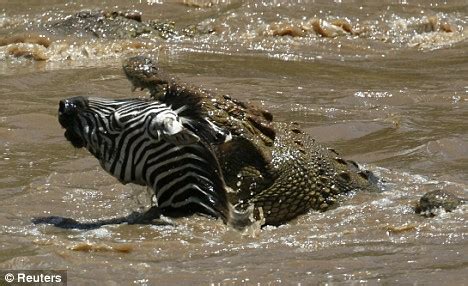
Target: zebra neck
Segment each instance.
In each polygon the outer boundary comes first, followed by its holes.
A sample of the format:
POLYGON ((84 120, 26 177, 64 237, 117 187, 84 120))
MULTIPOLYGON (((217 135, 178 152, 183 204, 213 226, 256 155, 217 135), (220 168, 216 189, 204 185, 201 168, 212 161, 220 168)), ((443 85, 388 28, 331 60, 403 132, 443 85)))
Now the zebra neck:
POLYGON ((229 214, 229 208, 227 199, 225 186, 218 163, 210 149, 201 143, 181 146, 165 143, 164 146, 153 149, 157 152, 148 152, 143 169, 146 183, 154 189, 160 209, 174 210, 180 212, 202 212, 217 217, 227 218, 229 214))

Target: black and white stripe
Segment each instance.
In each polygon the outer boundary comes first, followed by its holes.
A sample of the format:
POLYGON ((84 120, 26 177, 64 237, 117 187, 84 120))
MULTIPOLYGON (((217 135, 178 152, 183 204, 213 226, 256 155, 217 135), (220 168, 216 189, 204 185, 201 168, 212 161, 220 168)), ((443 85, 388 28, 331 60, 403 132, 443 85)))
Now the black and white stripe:
POLYGON ((133 183, 150 186, 155 192, 159 208, 163 211, 177 211, 182 213, 201 212, 227 220, 232 210, 227 200, 225 186, 219 166, 216 158, 211 150, 210 143, 194 134, 201 128, 206 128, 209 132, 216 133, 212 138, 219 138, 220 134, 226 138, 227 134, 206 119, 200 118, 189 118, 181 115, 185 107, 175 111, 169 106, 158 101, 149 101, 137 99, 121 100, 111 100, 95 98, 79 98, 87 104, 79 108, 73 129, 84 141, 84 145, 92 154, 98 158, 103 168, 124 183, 133 183))

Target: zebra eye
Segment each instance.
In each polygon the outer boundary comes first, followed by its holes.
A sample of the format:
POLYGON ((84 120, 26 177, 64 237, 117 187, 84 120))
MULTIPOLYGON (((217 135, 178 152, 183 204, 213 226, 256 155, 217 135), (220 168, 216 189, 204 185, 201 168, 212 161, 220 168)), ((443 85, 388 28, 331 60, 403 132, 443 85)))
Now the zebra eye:
POLYGON ((111 128, 115 130, 119 130, 122 129, 129 120, 135 116, 131 113, 123 113, 118 110, 115 111, 115 112, 111 114, 110 119, 110 124, 111 128))
POLYGON ((110 129, 114 130, 118 130, 122 129, 123 125, 123 124, 119 119, 119 117, 116 117, 114 112, 113 114, 109 116, 109 121, 110 129))

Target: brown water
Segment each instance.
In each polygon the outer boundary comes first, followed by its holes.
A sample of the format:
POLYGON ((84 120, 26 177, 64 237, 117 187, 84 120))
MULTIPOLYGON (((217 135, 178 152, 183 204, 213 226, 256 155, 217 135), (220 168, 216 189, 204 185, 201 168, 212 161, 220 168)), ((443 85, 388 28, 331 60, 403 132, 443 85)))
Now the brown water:
POLYGON ((0 36, 32 32, 49 36, 53 43, 47 48, 31 44, 0 46, 0 269, 67 269, 70 285, 337 285, 345 284, 468 285, 467 207, 429 219, 414 214, 412 207, 422 194, 433 189, 445 189, 463 197, 468 197, 468 7, 465 1, 363 1, 224 1, 213 1, 203 9, 173 1, 108 1, 98 6, 94 1, 0 1, 0 36), (56 117, 59 99, 80 95, 89 95, 113 98, 145 96, 143 92, 131 93, 129 84, 121 72, 120 63, 126 56, 140 53, 156 57, 167 70, 186 81, 265 106, 281 121, 296 121, 317 140, 364 164, 386 181, 387 191, 377 194, 358 193, 338 208, 324 213, 311 212, 283 226, 253 229, 241 234, 212 219, 197 216, 174 220, 176 226, 110 225, 92 230, 66 230, 47 225, 31 224, 32 217, 54 215, 73 218, 82 221, 123 216, 141 207, 137 200, 145 202, 144 189, 120 184, 101 169, 95 159, 84 150, 74 150, 64 138, 56 117), (174 20, 178 29, 195 23, 201 31, 212 31, 189 38, 118 40, 55 33, 43 26, 85 8, 142 9, 144 19, 174 20), (11 55, 13 47, 42 54, 45 62, 11 55), (316 18, 337 37, 321 37, 312 29, 316 18), (352 24, 354 34, 328 26, 338 18, 352 24))

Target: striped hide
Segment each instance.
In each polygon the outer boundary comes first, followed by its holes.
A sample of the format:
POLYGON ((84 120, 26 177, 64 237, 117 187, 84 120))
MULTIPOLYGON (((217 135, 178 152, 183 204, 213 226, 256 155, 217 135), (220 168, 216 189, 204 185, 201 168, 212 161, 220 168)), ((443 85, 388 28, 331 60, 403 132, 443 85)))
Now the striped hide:
POLYGON ((220 144, 229 139, 229 134, 189 108, 195 107, 183 106, 175 110, 163 102, 138 99, 115 100, 96 98, 75 97, 60 101, 59 112, 59 122, 66 129, 65 136, 75 148, 84 147, 97 158, 104 169, 123 183, 134 183, 152 188, 157 199, 157 203, 161 213, 168 215, 202 213, 221 218, 227 223, 245 220, 244 214, 234 211, 227 199, 225 183, 218 162, 211 149, 212 144, 220 144))

